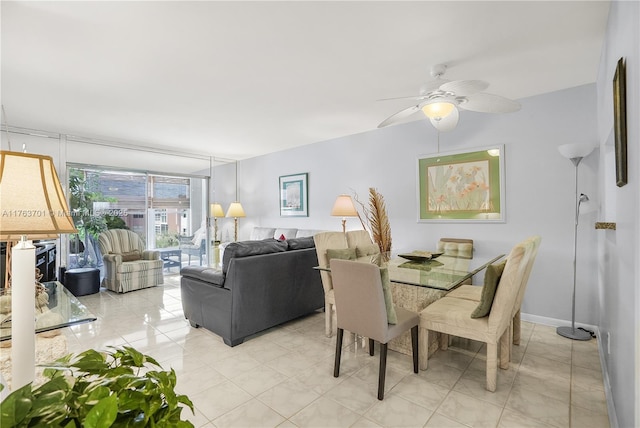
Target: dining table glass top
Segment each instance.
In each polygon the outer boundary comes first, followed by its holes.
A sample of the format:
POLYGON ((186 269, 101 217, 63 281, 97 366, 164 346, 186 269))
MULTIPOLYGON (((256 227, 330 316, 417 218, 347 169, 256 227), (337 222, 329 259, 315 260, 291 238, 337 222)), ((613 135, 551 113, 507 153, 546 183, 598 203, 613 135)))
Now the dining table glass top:
MULTIPOLYGON (((437 258, 421 261, 410 260, 397 256, 387 260, 381 255, 368 256, 358 258, 354 261, 375 264, 381 267, 388 267, 390 282, 399 283, 448 291, 457 287, 474 275, 482 271, 489 265, 501 259, 505 254, 494 256, 474 256, 472 259, 447 255, 441 255, 437 258)), ((329 266, 318 266, 318 270, 331 271, 329 266)))

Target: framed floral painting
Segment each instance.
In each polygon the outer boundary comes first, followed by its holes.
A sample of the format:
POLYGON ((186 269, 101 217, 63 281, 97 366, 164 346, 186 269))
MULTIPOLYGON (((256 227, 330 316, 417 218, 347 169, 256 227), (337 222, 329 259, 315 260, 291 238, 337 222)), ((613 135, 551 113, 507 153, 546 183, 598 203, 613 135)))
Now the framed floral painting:
POLYGON ((308 173, 283 176, 279 177, 280 211, 280 216, 308 216, 308 190, 307 183, 308 173))
POLYGON ((504 150, 504 146, 493 146, 469 151, 448 152, 419 158, 417 167, 418 187, 418 222, 505 222, 504 150))

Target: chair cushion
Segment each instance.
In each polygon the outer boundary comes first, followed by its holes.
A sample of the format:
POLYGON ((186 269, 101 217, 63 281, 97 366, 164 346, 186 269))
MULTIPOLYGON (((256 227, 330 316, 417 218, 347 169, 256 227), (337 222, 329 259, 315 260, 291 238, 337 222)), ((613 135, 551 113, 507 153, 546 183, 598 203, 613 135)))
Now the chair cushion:
POLYGON ((496 264, 489 265, 486 270, 485 277, 480 300, 475 310, 471 314, 471 318, 481 318, 489 315, 500 279, 506 264, 506 260, 496 264))
POLYGON ((327 249, 326 254, 329 261, 332 259, 355 260, 356 258, 356 248, 345 248, 343 249, 327 249))
POLYGON ((380 252, 379 248, 376 244, 373 244, 369 245, 364 245, 356 246, 356 255, 358 258, 363 257, 379 254, 380 252))
POLYGON ((121 254, 123 262, 127 262, 139 260, 141 259, 141 255, 139 251, 137 250, 133 250, 133 251, 126 253, 121 254))
POLYGON ((479 285, 471 285, 465 284, 453 290, 447 294, 448 297, 452 297, 464 299, 473 301, 480 302, 482 293, 483 287, 479 285))
POLYGON ((398 320, 396 312, 390 287, 390 283, 388 270, 385 266, 385 268, 380 268, 380 272, 383 292, 385 303, 386 310, 387 314, 387 320, 388 324, 397 324, 398 320))

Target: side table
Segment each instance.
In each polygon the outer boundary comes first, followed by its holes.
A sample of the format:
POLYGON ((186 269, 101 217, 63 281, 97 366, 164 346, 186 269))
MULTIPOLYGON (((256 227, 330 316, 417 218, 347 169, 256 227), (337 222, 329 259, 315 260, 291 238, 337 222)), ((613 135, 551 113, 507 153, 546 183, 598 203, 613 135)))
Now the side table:
POLYGON ((66 289, 70 291, 75 296, 80 296, 97 293, 100 289, 100 270, 96 268, 77 268, 68 270, 65 273, 63 283, 66 289))

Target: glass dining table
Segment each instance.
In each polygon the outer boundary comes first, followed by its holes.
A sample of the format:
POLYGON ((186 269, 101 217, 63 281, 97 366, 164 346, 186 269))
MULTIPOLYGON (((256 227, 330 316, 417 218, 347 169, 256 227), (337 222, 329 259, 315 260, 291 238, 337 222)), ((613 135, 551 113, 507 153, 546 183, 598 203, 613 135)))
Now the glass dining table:
MULTIPOLYGON (((421 260, 411 260, 398 256, 394 256, 387 260, 379 255, 363 257, 354 260, 359 262, 376 264, 388 268, 391 290, 395 305, 418 313, 430 304, 443 297, 449 292, 484 270, 489 265, 503 258, 505 254, 486 256, 474 256, 472 259, 447 255, 440 255, 434 258, 425 257, 421 260)), ((411 341, 409 331, 389 342, 388 348, 411 356, 411 341)), ((429 356, 438 349, 438 335, 430 335, 429 356)), ((331 271, 329 266, 317 266, 318 270, 331 271)))

